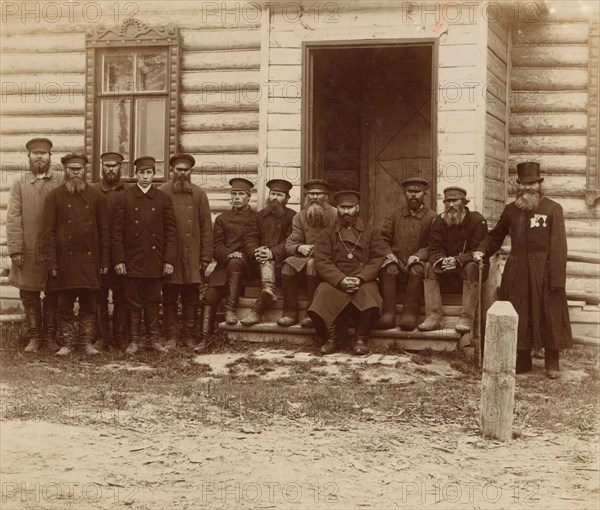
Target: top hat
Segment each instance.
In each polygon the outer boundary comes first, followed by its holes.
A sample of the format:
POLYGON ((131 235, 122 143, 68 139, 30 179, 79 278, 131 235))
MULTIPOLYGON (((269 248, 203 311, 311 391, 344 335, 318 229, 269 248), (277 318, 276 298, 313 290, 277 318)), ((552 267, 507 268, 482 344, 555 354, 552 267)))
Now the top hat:
POLYGON ((247 179, 243 178, 233 178, 228 182, 231 186, 231 191, 242 191, 251 194, 251 190, 254 186, 254 183, 247 179))
POLYGON ((88 159, 86 155, 79 153, 69 153, 61 158, 61 162, 65 167, 69 164, 80 164, 84 166, 88 163, 88 159))
POLYGON ((518 174, 517 179, 518 184, 525 183, 542 182, 545 178, 540 177, 540 164, 536 162, 523 162, 516 165, 518 174))
POLYGON ((182 163, 188 165, 188 169, 193 167, 195 164, 195 159, 190 154, 184 153, 179 153, 172 156, 169 161, 170 166, 174 168, 177 164, 182 163))
POLYGON ((444 201, 449 200, 462 199, 465 204, 470 202, 466 197, 466 190, 460 187, 456 186, 452 186, 444 189, 444 201))
POLYGON ((150 168, 154 170, 156 161, 154 157, 150 156, 143 156, 138 158, 134 161, 135 171, 144 170, 150 168))
POLYGON ((100 159, 102 163, 121 163, 124 159, 124 158, 120 153, 114 152, 106 152, 100 155, 100 159))
POLYGON ((329 191, 329 184, 327 181, 320 179, 311 179, 313 180, 306 181, 303 186, 306 191, 309 192, 315 190, 319 190, 328 193, 329 191))
POLYGON ((405 180, 400 184, 405 190, 416 191, 421 191, 425 190, 429 188, 429 182, 425 179, 413 177, 405 180))
POLYGON ((25 146, 28 152, 36 151, 42 151, 49 152, 53 145, 51 141, 47 138, 43 138, 37 137, 39 138, 34 138, 28 141, 25 146))
POLYGON ((343 190, 335 193, 334 198, 336 201, 337 205, 346 206, 351 206, 359 204, 360 198, 360 192, 353 190, 343 190))

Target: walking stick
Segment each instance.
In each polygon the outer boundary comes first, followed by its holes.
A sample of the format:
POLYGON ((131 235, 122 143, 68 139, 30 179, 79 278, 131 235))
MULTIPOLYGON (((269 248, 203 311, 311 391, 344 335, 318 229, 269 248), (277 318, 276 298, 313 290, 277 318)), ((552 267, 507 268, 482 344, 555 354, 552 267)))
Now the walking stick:
POLYGON ((478 307, 477 334, 475 344, 475 353, 477 360, 477 365, 479 369, 482 364, 483 353, 482 336, 481 334, 482 330, 482 320, 483 316, 482 307, 482 282, 483 260, 478 260, 478 307))

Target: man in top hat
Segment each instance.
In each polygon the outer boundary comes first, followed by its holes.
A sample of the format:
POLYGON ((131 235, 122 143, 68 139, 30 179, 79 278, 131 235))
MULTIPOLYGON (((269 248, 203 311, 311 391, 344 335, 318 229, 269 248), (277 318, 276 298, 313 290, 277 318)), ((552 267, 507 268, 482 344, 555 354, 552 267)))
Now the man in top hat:
MULTIPOLYGON (((424 282, 426 317, 425 321, 418 326, 419 331, 441 330, 443 314, 439 280, 462 281, 462 305, 460 315, 454 330, 460 333, 468 333, 472 327, 478 302, 479 283, 478 282, 478 264, 473 258, 473 253, 487 233, 487 222, 481 214, 475 211, 470 211, 466 205, 469 201, 466 196, 466 190, 457 186, 452 186, 444 189, 445 212, 436 217, 430 229, 429 246, 429 260, 425 267, 425 278, 424 282)), ((484 265, 483 280, 487 279, 489 264, 484 265)))
POLYGON ((373 327, 383 329, 395 328, 395 314, 397 281, 406 282, 406 288, 403 308, 400 316, 399 325, 401 329, 410 331, 416 328, 419 310, 423 295, 423 283, 425 263, 428 259, 428 242, 431 225, 437 216, 435 212, 425 205, 425 199, 429 184, 424 178, 409 178, 402 183, 406 200, 385 219, 381 233, 388 248, 388 254, 379 275, 380 289, 383 299, 383 314, 373 327))
MULTIPOLYGON (((101 275, 101 287, 97 294, 97 340, 94 346, 97 350, 103 350, 110 346, 124 350, 127 346, 126 315, 123 287, 124 277, 116 274, 114 270, 114 264, 110 263, 107 275, 101 275), (112 295, 113 309, 112 319, 113 327, 111 334, 108 304, 109 290, 112 295)), ((100 192, 104 200, 109 230, 112 234, 113 226, 113 218, 117 199, 126 187, 122 179, 122 163, 124 159, 122 155, 116 152, 106 152, 100 155, 101 173, 101 180, 89 185, 100 192)))
POLYGON ((86 180, 88 158, 83 154, 71 153, 61 159, 65 172, 63 184, 48 194, 44 206, 43 241, 48 277, 48 287, 58 292, 58 302, 57 317, 63 346, 56 354, 60 356, 68 356, 77 344, 81 345, 87 355, 100 353, 93 346, 95 335, 96 307, 96 294, 100 287, 101 275, 106 274, 110 263, 110 238, 104 201, 101 193, 89 186, 86 180), (79 302, 79 335, 76 334, 73 307, 77 298, 79 302))
POLYGON ((274 179, 267 182, 269 191, 265 207, 257 213, 257 230, 249 232, 245 239, 247 250, 253 251, 255 260, 258 265, 261 279, 261 291, 248 316, 240 322, 245 326, 250 326, 260 323, 264 310, 278 299, 275 292, 276 286, 276 281, 281 279, 281 268, 286 256, 285 243, 292 230, 292 221, 296 212, 286 206, 290 197, 289 193, 293 185, 289 181, 282 179, 274 179), (258 232, 258 237, 251 236, 253 232, 258 232))
POLYGON ((155 159, 150 156, 143 156, 134 160, 136 184, 126 189, 120 194, 116 204, 113 222, 112 243, 113 260, 115 272, 126 277, 124 281, 124 293, 128 315, 129 338, 130 342, 125 352, 133 355, 140 350, 142 311, 145 324, 145 348, 163 353, 166 349, 160 343, 159 314, 159 307, 161 300, 161 278, 172 274, 176 263, 177 243, 177 227, 171 199, 167 194, 151 185, 155 174, 155 159))
POLYGON ((46 288, 46 269, 41 246, 44 201, 47 195, 62 183, 62 173, 51 169, 51 154, 52 142, 46 138, 33 138, 26 143, 28 163, 28 170, 13 180, 9 195, 6 227, 7 247, 11 260, 9 283, 19 289, 19 294, 24 310, 28 341, 25 352, 37 352, 45 342, 48 351, 55 352, 60 348, 56 343, 56 317, 57 295, 46 288), (40 296, 44 291, 43 310, 40 296))
POLYGON ((200 284, 204 282, 205 272, 212 259, 213 245, 212 220, 207 196, 203 189, 190 181, 195 161, 191 154, 174 154, 169 161, 172 173, 172 180, 159 188, 171 198, 174 209, 178 238, 174 272, 163 280, 162 290, 163 296, 163 325, 167 339, 167 348, 174 349, 177 345, 177 335, 190 348, 196 348, 196 330, 200 291, 200 284), (182 326, 180 335, 176 332, 177 314, 177 303, 181 296, 182 310, 182 326))
POLYGON ((225 322, 229 325, 234 325, 238 323, 236 311, 244 275, 251 275, 254 251, 247 246, 245 242, 246 235, 257 238, 257 214, 249 205, 253 183, 245 178, 234 178, 229 181, 232 209, 223 213, 216 217, 213 230, 214 244, 214 251, 213 256, 217 263, 215 269, 210 275, 203 308, 202 321, 202 340, 196 351, 204 350, 209 335, 213 334, 217 305, 225 297, 225 322))
POLYGON ((517 164, 517 199, 505 207, 497 224, 479 246, 474 254, 476 261, 490 256, 500 248, 507 234, 511 235, 511 251, 503 271, 498 297, 511 302, 519 316, 517 347, 516 373, 530 372, 532 368, 531 349, 544 347, 546 373, 549 378, 557 378, 559 374, 559 349, 572 348, 572 336, 565 290, 567 255, 567 242, 562 206, 543 195, 542 185, 543 179, 540 175, 540 165, 535 162, 525 162, 517 164))
POLYGON ((319 337, 328 339, 321 349, 322 354, 330 354, 336 351, 344 341, 347 335, 347 320, 352 317, 357 317, 356 336, 353 352, 358 355, 368 354, 369 350, 367 343, 373 317, 381 312, 382 299, 379 293, 376 279, 387 252, 386 246, 378 230, 364 223, 358 215, 360 195, 357 191, 350 190, 337 192, 334 197, 337 203, 338 220, 321 233, 314 249, 316 270, 322 281, 316 290, 313 301, 308 310, 319 337))
MULTIPOLYGON (((322 231, 337 222, 337 209, 329 204, 329 185, 326 181, 319 179, 308 180, 304 185, 306 196, 303 209, 294 216, 292 223, 292 232, 286 242, 286 252, 288 256, 285 260, 282 269, 282 283, 284 299, 282 316, 277 322, 279 326, 288 327, 298 322, 298 296, 299 278, 301 274, 305 273, 308 304, 309 307, 314 293, 320 281, 314 263, 314 246, 322 231)), ((302 327, 312 327, 312 321, 308 314, 300 323, 302 327)))

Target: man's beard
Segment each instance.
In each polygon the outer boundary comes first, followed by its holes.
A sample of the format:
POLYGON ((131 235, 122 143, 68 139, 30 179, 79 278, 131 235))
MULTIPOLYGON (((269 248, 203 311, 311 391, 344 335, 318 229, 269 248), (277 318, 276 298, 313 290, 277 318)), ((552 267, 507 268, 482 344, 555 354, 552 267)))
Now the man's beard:
POLYGON ((285 212, 285 205, 276 199, 266 199, 266 208, 269 212, 269 214, 273 214, 277 217, 282 217, 285 212))
POLYGON ((79 193, 87 187, 87 183, 84 178, 76 177, 70 177, 67 175, 65 175, 65 184, 67 191, 71 194, 79 193))
POLYGON ((309 225, 319 227, 325 227, 325 209, 326 197, 320 198, 314 200, 309 197, 306 197, 305 202, 307 218, 309 225))
POLYGON ((541 201, 543 197, 541 191, 525 190, 521 191, 518 191, 516 201, 515 199, 515 204, 518 209, 526 211, 532 211, 537 210, 541 201))
POLYGON ((407 200, 408 206, 411 211, 418 211, 421 207, 423 205, 423 201, 415 198, 410 198, 412 199, 407 200))
POLYGON ((192 193, 192 189, 191 178, 185 175, 180 177, 174 174, 173 179, 173 183, 172 188, 174 193, 192 193))
POLYGON ((444 216, 444 221, 447 226, 451 226, 460 225, 464 219, 465 213, 464 207, 460 207, 455 210, 453 209, 451 210, 447 209, 444 216))
POLYGON ((42 161, 38 160, 34 162, 30 161, 29 166, 31 172, 38 175, 46 173, 50 167, 50 161, 42 161))
POLYGON ((347 214, 345 215, 340 215, 339 220, 341 226, 344 227, 351 227, 355 225, 356 221, 356 214, 347 214))
POLYGON ((103 172, 103 179, 108 186, 113 186, 119 183, 121 179, 121 171, 113 172, 112 171, 106 172, 107 171, 103 172))

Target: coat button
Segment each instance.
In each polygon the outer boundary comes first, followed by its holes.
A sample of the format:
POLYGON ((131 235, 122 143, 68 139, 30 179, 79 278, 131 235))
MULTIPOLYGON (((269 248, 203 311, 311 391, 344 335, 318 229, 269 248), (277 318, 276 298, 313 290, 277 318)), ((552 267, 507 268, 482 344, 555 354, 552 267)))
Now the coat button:
POLYGON ((156 248, 156 246, 152 246, 152 249, 155 250, 156 248))
POLYGON ((72 223, 72 220, 68 220, 67 222, 68 224, 72 223))
POLYGON ((135 207, 134 210, 137 211, 138 211, 138 207, 135 207))
POLYGON ((155 211, 155 207, 152 207, 152 211, 155 211))
POLYGON ((71 204, 68 204, 69 209, 71 206, 71 204))
POLYGON ((92 252, 90 251, 87 252, 88 255, 92 255, 92 252))
POLYGON ((89 204, 85 204, 87 205, 84 207, 89 208, 89 204))

